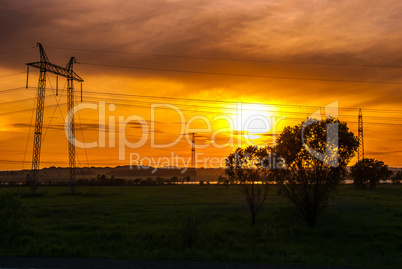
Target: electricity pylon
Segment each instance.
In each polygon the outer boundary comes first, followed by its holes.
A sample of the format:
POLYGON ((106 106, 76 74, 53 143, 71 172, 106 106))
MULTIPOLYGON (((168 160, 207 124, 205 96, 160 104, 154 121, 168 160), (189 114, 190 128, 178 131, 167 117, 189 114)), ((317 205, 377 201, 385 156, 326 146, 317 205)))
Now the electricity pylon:
MULTIPOLYGON (((40 61, 38 62, 27 63, 27 72, 29 72, 29 66, 40 69, 39 77, 37 98, 35 127, 32 160, 32 167, 30 175, 31 190, 36 190, 39 179, 40 162, 40 158, 42 138, 42 133, 44 110, 46 83, 46 73, 48 72, 68 78, 67 79, 68 84, 67 89, 67 103, 68 115, 70 119, 70 126, 68 126, 69 144, 69 175, 72 193, 75 191, 75 144, 70 142, 75 140, 75 126, 72 108, 74 107, 74 92, 73 81, 83 82, 83 79, 76 74, 73 70, 73 63, 77 62, 73 56, 65 67, 56 65, 50 62, 41 44, 37 42, 37 47, 39 47, 40 61)), ((28 86, 28 80, 27 82, 27 88, 28 86)))
POLYGON ((192 173, 193 181, 196 182, 197 174, 197 164, 195 151, 196 147, 195 140, 196 137, 201 137, 196 135, 198 133, 189 133, 185 135, 187 135, 191 134, 192 138, 192 142, 191 157, 191 166, 193 169, 192 173))
POLYGON ((193 172, 193 178, 195 179, 193 179, 196 183, 196 174, 197 176, 196 168, 195 151, 195 133, 192 133, 192 148, 191 153, 192 153, 191 157, 193 172))
POLYGON ((358 161, 360 161, 364 159, 364 144, 363 127, 363 120, 362 113, 361 109, 359 109, 358 122, 358 138, 359 142, 358 157, 358 161))

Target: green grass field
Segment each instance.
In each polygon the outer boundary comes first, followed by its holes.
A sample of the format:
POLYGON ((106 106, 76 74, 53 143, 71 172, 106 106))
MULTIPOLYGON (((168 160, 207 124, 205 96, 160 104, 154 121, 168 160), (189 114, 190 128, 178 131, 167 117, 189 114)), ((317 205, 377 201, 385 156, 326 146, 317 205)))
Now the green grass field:
MULTIPOLYGON (((319 221, 317 227, 311 229, 292 211, 292 207, 284 197, 276 195, 276 189, 272 188, 271 194, 261 213, 257 216, 257 224, 253 228, 250 224, 250 214, 242 195, 236 186, 218 186, 177 185, 169 186, 97 187, 94 194, 90 194, 89 189, 81 187, 76 195, 70 195, 68 187, 41 187, 34 196, 26 188, 22 199, 27 208, 28 216, 24 230, 19 240, 9 247, 1 250, 1 255, 37 256, 93 257, 140 259, 195 260, 258 262, 277 264, 309 264, 390 268, 402 267, 402 185, 381 185, 375 190, 357 190, 350 186, 342 186, 319 221), (196 240, 191 236, 198 234, 196 240), (191 245, 188 240, 196 243, 191 245)), ((18 188, 2 188, 0 191, 18 192, 18 188)))

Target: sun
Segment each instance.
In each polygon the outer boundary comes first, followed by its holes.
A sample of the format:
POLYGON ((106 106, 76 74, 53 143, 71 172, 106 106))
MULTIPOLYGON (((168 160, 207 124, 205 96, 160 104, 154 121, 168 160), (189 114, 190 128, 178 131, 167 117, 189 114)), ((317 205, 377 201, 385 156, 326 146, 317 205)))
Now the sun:
POLYGON ((234 113, 232 117, 234 122, 234 130, 237 131, 242 132, 244 137, 250 139, 257 139, 261 137, 260 135, 268 132, 272 130, 272 125, 271 121, 274 114, 272 111, 272 106, 268 105, 253 103, 238 103, 234 113))

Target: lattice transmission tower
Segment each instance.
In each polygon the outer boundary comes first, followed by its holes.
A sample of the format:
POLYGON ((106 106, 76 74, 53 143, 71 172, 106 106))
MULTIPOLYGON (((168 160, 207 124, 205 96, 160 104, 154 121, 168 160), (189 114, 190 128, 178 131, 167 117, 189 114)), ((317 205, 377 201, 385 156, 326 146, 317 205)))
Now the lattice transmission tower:
POLYGON ((193 171, 193 181, 197 182, 196 181, 196 178, 197 174, 196 167, 195 150, 195 133, 192 133, 192 142, 191 159, 193 171))
POLYGON ((360 161, 364 159, 364 144, 363 127, 363 120, 362 113, 361 109, 359 109, 358 122, 358 138, 359 142, 358 157, 358 161, 360 161))
MULTIPOLYGON (((84 80, 73 71, 73 64, 76 62, 75 57, 71 57, 71 58, 65 67, 56 65, 50 62, 41 44, 37 42, 37 47, 39 47, 40 61, 38 62, 27 63, 27 88, 28 86, 28 79, 29 67, 39 68, 39 77, 36 107, 36 113, 33 148, 32 163, 32 167, 30 175, 30 183, 32 191, 36 189, 39 181, 40 162, 40 158, 42 139, 42 134, 44 110, 46 83, 46 76, 47 72, 62 76, 67 78, 67 114, 70 119, 70 126, 67 126, 69 139, 68 143, 69 153, 69 179, 72 192, 75 192, 75 187, 76 173, 75 169, 76 165, 75 160, 75 144, 70 142, 75 140, 75 131, 74 114, 73 110, 74 106, 74 81, 81 82, 84 80)), ((82 86, 81 88, 81 97, 82 95, 82 86)))

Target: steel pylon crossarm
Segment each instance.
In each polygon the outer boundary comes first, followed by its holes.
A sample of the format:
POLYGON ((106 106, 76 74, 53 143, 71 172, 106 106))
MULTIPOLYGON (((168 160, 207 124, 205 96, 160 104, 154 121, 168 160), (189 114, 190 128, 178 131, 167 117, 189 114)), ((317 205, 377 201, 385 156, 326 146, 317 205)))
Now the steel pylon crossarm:
POLYGON ((51 63, 49 62, 34 62, 32 63, 28 63, 29 66, 40 69, 42 64, 44 64, 47 72, 62 76, 67 78, 71 77, 74 80, 79 82, 83 82, 83 79, 80 77, 74 72, 70 72, 66 67, 62 67, 51 63))

